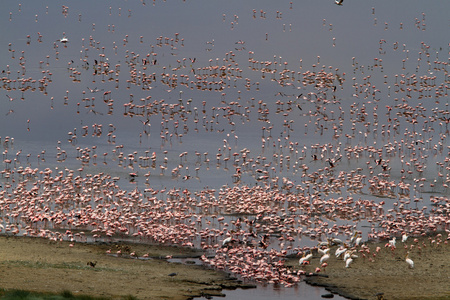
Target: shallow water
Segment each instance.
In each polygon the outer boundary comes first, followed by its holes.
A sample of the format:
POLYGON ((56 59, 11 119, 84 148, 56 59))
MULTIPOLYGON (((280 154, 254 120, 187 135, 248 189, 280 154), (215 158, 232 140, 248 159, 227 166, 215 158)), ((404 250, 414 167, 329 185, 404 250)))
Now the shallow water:
MULTIPOLYGON (((27 167, 53 170, 53 174, 69 169, 81 177, 102 172, 118 178, 117 185, 125 191, 168 190, 172 188, 197 192, 207 189, 224 190, 233 186, 283 186, 283 178, 304 189, 303 196, 312 194, 314 185, 305 183, 306 174, 325 174, 335 180, 340 173, 365 175, 364 187, 357 191, 344 188, 332 191, 321 190, 316 196, 322 200, 352 197, 356 200, 385 201, 384 211, 397 208, 401 181, 411 185, 404 207, 431 210, 430 197, 448 197, 448 165, 438 167, 448 156, 448 65, 449 45, 447 40, 449 3, 440 1, 431 5, 416 1, 344 2, 343 6, 334 5, 333 1, 297 3, 265 1, 225 2, 195 1, 111 1, 107 4, 84 1, 70 2, 67 7, 48 1, 19 3, 7 1, 2 3, 0 26, 7 29, 0 37, 0 58, 3 81, 0 93, 0 132, 3 154, 3 165, 6 171, 27 167), (390 197, 370 191, 369 178, 386 176, 397 185, 390 197), (303 83, 308 73, 322 70, 334 78, 328 87, 320 86, 318 77, 303 83), (257 169, 268 172, 271 182, 260 180, 257 169), (143 115, 129 104, 147 106, 143 115), (233 176, 239 167, 243 170, 238 183, 233 176), (348 150, 367 147, 359 156, 348 150), (413 165, 418 162, 426 168, 419 172, 413 165), (59 41, 64 35, 70 40, 65 44, 59 41), (143 74, 150 75, 147 83, 142 82, 143 74), (14 138, 14 142, 5 142, 6 136, 14 138), (153 163, 148 159, 154 153, 156 157, 153 163), (377 160, 381 157, 388 171, 377 160), (383 149, 375 154, 370 148, 383 149), (137 173, 133 180, 129 173, 137 173)), ((230 298, 254 297, 318 299, 324 290, 301 285, 291 289, 273 289, 271 285, 251 291, 226 291, 230 298)), ((345 218, 327 213, 320 220, 339 226, 349 225, 362 232, 365 239, 376 225, 363 218, 345 218)), ((225 214, 224 224, 234 222, 239 216, 211 208, 200 227, 224 229, 210 214, 225 214)), ((298 235, 290 245, 293 249, 317 245, 310 232, 298 235)), ((0 182, 7 193, 15 187, 20 178, 16 172, 12 179, 2 176, 0 182)), ((274 249, 279 249, 278 236, 272 236, 270 241, 274 249)), ((346 240, 349 236, 341 230, 333 236, 346 240)), ((14 220, 2 213, 4 226, 14 220)), ((170 198, 165 191, 157 195, 165 201, 170 198)), ((283 203, 279 208, 288 208, 291 204, 283 203)), ((283 188, 283 194, 295 191, 283 188)))
MULTIPOLYGON (((238 299, 241 297, 245 297, 245 299, 286 299, 290 300, 295 299, 309 299, 314 300, 325 299, 321 296, 330 293, 321 288, 316 287, 312 287, 304 283, 300 283, 299 285, 293 288, 274 288, 271 286, 260 286, 256 289, 251 289, 243 291, 238 289, 231 291, 223 291, 227 298, 234 299, 238 299)), ((334 295, 333 299, 347 299, 337 295, 334 295)), ((214 297, 215 299, 219 299, 219 297, 214 297)))

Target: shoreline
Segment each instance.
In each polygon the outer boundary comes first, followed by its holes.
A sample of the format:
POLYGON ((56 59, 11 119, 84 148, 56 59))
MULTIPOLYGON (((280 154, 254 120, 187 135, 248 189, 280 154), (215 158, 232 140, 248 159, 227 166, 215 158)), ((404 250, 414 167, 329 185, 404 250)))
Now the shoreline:
POLYGON ((198 251, 174 246, 164 246, 124 243, 106 243, 102 242, 95 244, 78 242, 72 243, 66 241, 56 242, 41 238, 7 236, 1 235, 0 240, 0 273, 3 277, 0 281, 0 287, 7 290, 18 289, 36 292, 48 292, 57 293, 68 291, 75 295, 88 295, 113 299, 131 296, 140 299, 167 299, 182 300, 205 296, 226 296, 220 292, 224 289, 251 288, 256 288, 256 285, 245 283, 225 272, 215 270, 199 265, 168 262, 166 257, 170 256, 174 258, 191 257, 198 255, 198 251), (145 255, 145 259, 132 258, 131 254, 141 257, 145 255), (121 250, 121 254, 116 253, 121 250))
POLYGON ((307 275, 304 281, 311 285, 323 287, 331 293, 340 295, 349 299, 366 299, 370 300, 389 299, 405 300, 410 299, 450 299, 450 288, 448 284, 450 280, 450 247, 447 237, 440 239, 435 235, 417 238, 409 238, 405 243, 397 242, 396 248, 387 246, 387 241, 381 242, 367 242, 359 247, 355 247, 354 258, 348 269, 342 257, 337 258, 335 254, 337 246, 332 247, 330 251, 330 257, 326 262, 326 267, 322 266, 320 262, 321 255, 315 250, 309 265, 299 266, 298 258, 288 260, 286 265, 292 266, 295 270, 302 270, 307 275), (405 260, 406 252, 409 256, 414 262, 414 268, 410 267, 405 260))
MULTIPOLYGON (((190 263, 169 262, 167 258, 180 259, 198 258, 203 251, 172 246, 149 245, 137 243, 121 242, 71 243, 66 241, 56 242, 41 238, 36 238, 0 235, 0 274, 5 274, 0 282, 0 288, 59 293, 68 290, 75 295, 80 294, 110 298, 122 298, 130 296, 140 299, 172 299, 181 300, 209 296, 225 296, 221 290, 258 288, 256 284, 244 282, 224 271, 214 270, 206 266, 190 263), (95 263, 94 268, 88 263, 95 263)), ((285 265, 302 274, 302 280, 309 285, 324 287, 328 292, 350 299, 440 299, 450 299, 450 289, 447 284, 450 279, 450 248, 447 240, 443 240, 437 245, 435 236, 412 238, 405 244, 398 242, 396 249, 388 248, 384 242, 367 242, 355 250, 358 256, 348 269, 342 259, 334 257, 337 246, 332 246, 326 268, 320 265, 320 256, 315 249, 309 264, 299 266, 297 257, 287 257, 285 265), (410 269, 404 260, 404 255, 408 250, 415 263, 414 269, 410 269)))

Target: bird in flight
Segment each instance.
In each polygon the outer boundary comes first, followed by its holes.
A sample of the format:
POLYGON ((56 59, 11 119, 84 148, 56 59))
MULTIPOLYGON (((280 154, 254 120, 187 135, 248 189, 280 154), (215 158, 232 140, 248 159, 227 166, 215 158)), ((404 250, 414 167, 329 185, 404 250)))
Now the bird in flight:
POLYGON ((335 0, 335 4, 338 5, 343 5, 343 1, 345 0, 335 0))
MULTIPOLYGON (((297 101, 296 104, 297 106, 301 111, 302 109, 299 103, 297 101)), ((302 93, 296 97, 297 99, 297 100, 301 98, 303 94, 302 93)))
POLYGON ((88 88, 90 87, 86 87, 91 91, 89 92, 94 93, 99 92, 104 90, 102 88, 101 90, 96 87, 93 89, 88 88))
POLYGON ((95 115, 100 114, 98 115, 103 115, 103 113, 96 111, 92 109, 87 112, 87 113, 91 113, 91 112, 95 115))

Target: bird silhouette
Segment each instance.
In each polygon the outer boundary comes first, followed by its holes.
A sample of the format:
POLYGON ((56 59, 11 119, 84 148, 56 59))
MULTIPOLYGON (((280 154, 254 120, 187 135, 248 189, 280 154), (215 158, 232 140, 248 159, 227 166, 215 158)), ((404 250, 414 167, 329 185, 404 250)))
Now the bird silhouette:
POLYGON ((97 262, 98 261, 91 262, 93 261, 90 261, 86 264, 94 268, 96 266, 97 262))

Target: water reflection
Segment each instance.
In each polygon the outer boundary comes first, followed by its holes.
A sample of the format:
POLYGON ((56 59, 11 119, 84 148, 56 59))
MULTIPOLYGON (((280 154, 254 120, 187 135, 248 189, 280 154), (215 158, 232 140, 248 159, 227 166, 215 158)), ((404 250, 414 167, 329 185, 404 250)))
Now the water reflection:
MULTIPOLYGON (((145 1, 126 3, 114 1, 102 5, 79 1, 60 7, 45 1, 37 3, 7 3, 1 23, 8 30, 2 37, 2 93, 0 126, 3 168, 2 176, 3 226, 8 234, 42 235, 51 238, 78 238, 65 233, 81 227, 92 239, 130 237, 141 242, 173 243, 203 248, 208 256, 221 253, 223 240, 230 237, 257 249, 272 271, 277 262, 329 238, 349 239, 356 230, 365 238, 390 238, 404 231, 416 236, 427 230, 448 229, 439 218, 448 219, 448 71, 445 9, 435 9, 420 2, 377 2, 373 8, 370 3, 315 3, 229 2, 225 3, 145 1), (431 227, 401 223, 402 219, 420 218, 431 222, 431 227), (19 195, 34 204, 19 203, 15 195, 19 195), (269 251, 278 253, 274 259, 269 251)), ((242 266, 211 260, 213 266, 238 272, 242 266)), ((280 293, 298 293, 298 288, 280 293)))

